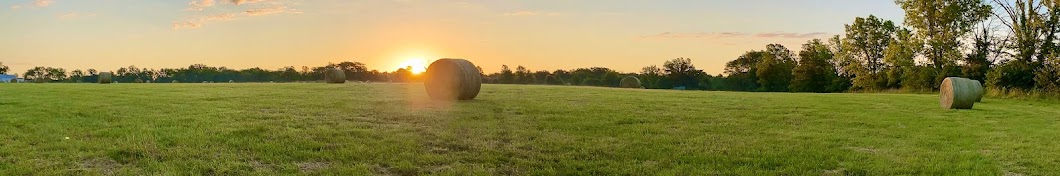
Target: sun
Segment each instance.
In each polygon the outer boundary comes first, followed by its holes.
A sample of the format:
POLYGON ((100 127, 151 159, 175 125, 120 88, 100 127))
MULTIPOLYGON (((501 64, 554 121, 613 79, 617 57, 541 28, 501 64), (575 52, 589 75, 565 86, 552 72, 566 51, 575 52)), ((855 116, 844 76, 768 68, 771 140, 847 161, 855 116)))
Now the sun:
POLYGON ((401 68, 405 68, 412 67, 409 71, 413 73, 414 74, 420 74, 424 72, 426 72, 427 66, 427 62, 425 59, 421 58, 410 58, 405 61, 401 64, 401 68))

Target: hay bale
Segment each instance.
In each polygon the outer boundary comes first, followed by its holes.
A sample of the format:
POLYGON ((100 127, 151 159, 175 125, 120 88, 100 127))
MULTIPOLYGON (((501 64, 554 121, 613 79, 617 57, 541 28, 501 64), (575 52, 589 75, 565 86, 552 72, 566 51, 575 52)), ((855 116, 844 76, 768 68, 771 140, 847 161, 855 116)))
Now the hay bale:
POLYGON ((177 80, 172 80, 171 83, 181 83, 177 80))
POLYGON ((234 80, 230 80, 229 83, 235 83, 235 81, 234 80))
POLYGON ((982 87, 976 87, 975 81, 968 79, 956 77, 949 77, 944 80, 940 86, 940 104, 942 108, 949 109, 971 109, 973 106, 978 95, 981 91, 982 87))
POLYGON ((325 71, 325 75, 324 79, 326 83, 337 83, 341 84, 346 82, 346 76, 344 71, 340 69, 334 68, 329 68, 325 71))
POLYGON ((16 79, 12 79, 8 82, 11 83, 18 83, 18 80, 16 79))
POLYGON ((135 78, 137 79, 134 79, 133 83, 143 83, 145 82, 141 79, 139 78, 135 78))
POLYGON ((628 76, 620 80, 620 85, 618 85, 622 88, 642 88, 641 83, 641 82, 638 77, 632 76, 628 76))
POLYGON ((470 100, 475 98, 478 94, 481 88, 482 78, 480 73, 474 64, 464 59, 441 59, 431 63, 424 75, 425 77, 425 88, 429 96, 437 100, 470 100))
POLYGON ((100 72, 98 76, 98 83, 103 84, 109 84, 113 82, 114 82, 113 77, 113 73, 111 72, 100 72))

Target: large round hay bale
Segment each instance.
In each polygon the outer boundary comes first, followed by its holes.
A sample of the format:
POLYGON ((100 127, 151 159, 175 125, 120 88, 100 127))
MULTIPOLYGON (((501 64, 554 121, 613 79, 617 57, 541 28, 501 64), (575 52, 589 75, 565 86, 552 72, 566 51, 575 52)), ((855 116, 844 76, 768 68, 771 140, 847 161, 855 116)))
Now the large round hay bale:
POLYGON ((325 77, 324 79, 326 83, 345 83, 346 81, 346 76, 344 71, 340 69, 334 68, 328 68, 325 73, 325 77))
POLYGON ((942 108, 951 109, 971 109, 973 106, 977 97, 982 88, 980 87, 976 87, 975 81, 968 79, 956 77, 949 77, 944 80, 940 86, 940 104, 942 108))
POLYGON ((100 72, 98 76, 98 83, 103 84, 109 84, 113 82, 113 73, 111 72, 100 72))
POLYGON ((641 88, 641 82, 638 77, 632 76, 628 76, 620 80, 620 87, 623 88, 641 88))
POLYGON ((437 100, 470 100, 475 98, 478 94, 481 88, 482 78, 480 72, 474 64, 464 59, 441 59, 430 64, 425 74, 425 87, 429 96, 437 100))
POLYGON ((11 79, 11 81, 10 79, 8 83, 18 83, 18 80, 16 79, 11 79))

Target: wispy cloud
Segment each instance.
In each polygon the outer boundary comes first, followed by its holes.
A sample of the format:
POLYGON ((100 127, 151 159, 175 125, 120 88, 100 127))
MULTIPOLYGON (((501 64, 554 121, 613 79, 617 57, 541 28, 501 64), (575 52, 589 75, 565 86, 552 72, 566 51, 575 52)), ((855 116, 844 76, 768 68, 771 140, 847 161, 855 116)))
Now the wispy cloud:
POLYGON ((71 13, 61 14, 56 17, 61 20, 68 20, 80 18, 89 18, 97 16, 97 14, 93 13, 85 13, 73 12, 69 12, 71 13))
POLYGON ((556 12, 546 12, 528 11, 515 11, 517 12, 513 12, 505 13, 504 16, 559 16, 563 14, 556 12))
POLYGON ((800 33, 780 32, 777 32, 773 33, 760 33, 755 35, 756 37, 767 38, 815 38, 828 35, 827 34, 827 33, 822 32, 800 33))
POLYGON ((815 38, 828 35, 823 32, 799 33, 784 32, 762 33, 753 34, 737 32, 719 32, 709 33, 705 32, 691 33, 684 33, 664 32, 659 34, 643 36, 641 38, 673 39, 687 39, 704 38, 711 39, 718 38, 741 37, 746 37, 751 36, 761 38, 815 38))
POLYGON ((53 4, 55 2, 52 0, 34 0, 25 4, 19 4, 13 5, 12 4, 11 9, 19 9, 29 7, 33 7, 42 8, 47 7, 53 4))
POLYGON ((218 5, 217 0, 197 0, 189 3, 186 10, 191 11, 197 11, 193 15, 182 20, 177 20, 172 23, 173 30, 194 29, 199 28, 209 23, 236 20, 248 17, 264 16, 276 14, 292 14, 303 13, 299 10, 290 8, 286 2, 281 0, 220 0, 222 3, 218 5), (209 14, 203 13, 206 9, 213 9, 208 12, 215 12, 209 14))
POLYGON ((644 36, 641 38, 671 38, 675 39, 686 38, 713 38, 734 37, 746 36, 750 34, 735 32, 731 32, 709 33, 704 32, 694 33, 682 33, 664 32, 659 34, 644 36))

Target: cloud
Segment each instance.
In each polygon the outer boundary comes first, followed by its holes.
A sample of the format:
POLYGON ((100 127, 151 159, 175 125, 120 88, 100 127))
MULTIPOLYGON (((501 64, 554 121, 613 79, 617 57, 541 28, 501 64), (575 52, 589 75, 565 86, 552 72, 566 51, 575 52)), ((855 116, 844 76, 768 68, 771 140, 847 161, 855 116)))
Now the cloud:
POLYGON ((515 12, 505 13, 504 16, 558 16, 563 14, 556 12, 544 12, 526 11, 519 11, 515 12))
POLYGON ((283 0, 197 0, 189 2, 186 11, 195 11, 190 17, 172 22, 172 27, 174 30, 193 29, 200 28, 210 23, 235 20, 250 17, 264 16, 276 14, 295 14, 302 13, 300 10, 291 8, 287 5, 293 3, 288 3, 283 0), (207 14, 203 12, 210 8, 209 12, 214 12, 207 14), (223 2, 219 5, 217 1, 223 2))
POLYGON ((755 35, 756 37, 765 38, 816 38, 821 36, 825 36, 828 34, 823 32, 799 33, 781 32, 776 32, 774 33, 760 33, 755 35))
POLYGON ((706 32, 692 33, 680 33, 665 32, 653 35, 645 36, 641 38, 668 38, 672 39, 691 38, 715 38, 736 37, 746 36, 749 35, 745 33, 733 32, 707 33, 706 32))
POLYGON ((187 8, 186 10, 197 11, 201 11, 207 8, 211 7, 215 5, 215 1, 213 0, 204 0, 200 1, 193 1, 188 4, 189 6, 188 10, 187 8))
POLYGON ((53 2, 53 0, 34 0, 32 3, 33 6, 38 7, 46 7, 50 6, 53 2))
POLYGON ((267 0, 229 0, 229 2, 236 5, 247 4, 256 3, 265 1, 267 0))
POLYGON ((63 20, 68 20, 80 18, 89 18, 97 16, 97 14, 93 13, 84 13, 86 14, 75 12, 70 12, 72 13, 61 14, 57 16, 58 19, 63 20))
POLYGON ((27 7, 33 7, 42 8, 47 7, 53 4, 55 2, 52 0, 34 0, 25 4, 16 4, 11 6, 10 8, 13 9, 21 9, 27 7))
POLYGON ((722 32, 708 33, 704 32, 694 33, 682 33, 664 32, 659 34, 644 36, 640 38, 674 39, 684 39, 707 38, 711 39, 718 38, 741 37, 746 37, 751 36, 761 38, 816 38, 821 36, 825 36, 828 34, 823 32, 800 33, 780 32, 751 34, 738 32, 722 32))
POLYGON ((246 10, 245 13, 249 16, 259 16, 285 12, 288 8, 284 6, 274 6, 276 7, 262 8, 246 10))

